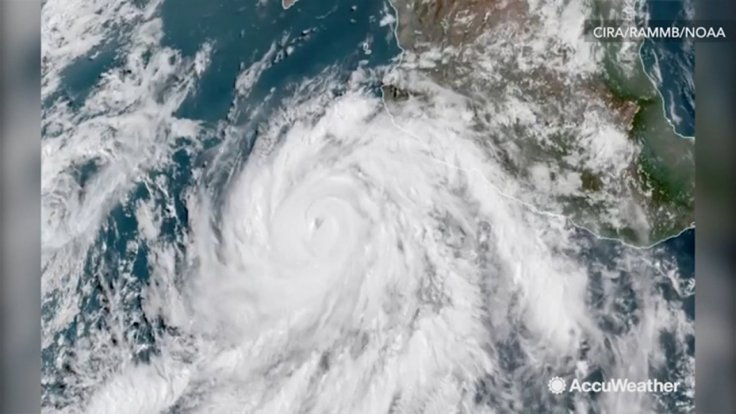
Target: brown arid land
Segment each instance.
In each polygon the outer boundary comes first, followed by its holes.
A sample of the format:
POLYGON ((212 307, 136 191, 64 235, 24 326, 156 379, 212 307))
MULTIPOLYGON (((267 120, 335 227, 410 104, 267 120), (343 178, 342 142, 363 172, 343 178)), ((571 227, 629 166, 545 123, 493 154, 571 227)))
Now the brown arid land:
MULTIPOLYGON (((628 3, 597 2, 591 8, 582 2, 541 2, 514 0, 394 0, 398 16, 398 40, 404 51, 400 70, 418 72, 440 85, 464 95, 476 114, 475 123, 506 168, 526 184, 525 190, 515 196, 538 208, 568 216, 574 223, 604 236, 620 238, 632 244, 647 245, 674 235, 693 224, 694 164, 693 157, 694 141, 677 136, 664 117, 661 101, 642 68, 636 44, 599 44, 585 38, 582 31, 585 19, 618 17, 627 12, 628 3)), ((410 85, 386 85, 387 98, 407 98, 413 94, 410 85)))

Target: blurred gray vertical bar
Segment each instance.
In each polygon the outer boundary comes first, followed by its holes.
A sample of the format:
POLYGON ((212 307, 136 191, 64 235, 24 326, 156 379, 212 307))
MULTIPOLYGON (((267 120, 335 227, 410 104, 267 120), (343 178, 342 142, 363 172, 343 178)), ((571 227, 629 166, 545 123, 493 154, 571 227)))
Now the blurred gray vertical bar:
MULTIPOLYGON (((734 300, 736 293, 735 255, 736 251, 736 207, 734 166, 736 161, 736 63, 735 59, 736 33, 728 33, 729 42, 702 42, 696 44, 696 219, 697 223, 696 240, 696 412, 701 413, 736 413, 736 358, 734 352, 736 348, 736 308, 734 300)), ((696 19, 720 21, 732 26, 736 18, 736 3, 732 0, 696 0, 696 19)))
POLYGON ((40 146, 40 2, 36 0, 0 0, 0 232, 0 413, 23 414, 40 412, 40 146))

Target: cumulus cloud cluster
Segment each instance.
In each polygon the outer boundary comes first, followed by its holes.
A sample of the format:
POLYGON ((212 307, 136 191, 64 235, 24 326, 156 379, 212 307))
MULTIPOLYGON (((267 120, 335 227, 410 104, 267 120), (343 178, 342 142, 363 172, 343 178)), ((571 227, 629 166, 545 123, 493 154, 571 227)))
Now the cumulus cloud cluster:
MULTIPOLYGON (((45 298, 48 311, 44 325, 45 348, 57 351, 51 362, 63 378, 64 390, 45 388, 47 412, 132 413, 159 412, 347 413, 550 412, 570 406, 604 412, 647 412, 659 402, 646 395, 567 396, 567 401, 549 394, 544 387, 551 376, 583 377, 598 374, 644 380, 669 362, 662 360, 662 333, 683 342, 693 330, 677 300, 667 301, 660 285, 680 283, 674 265, 651 251, 628 248, 579 230, 564 217, 526 204, 518 196, 529 188, 503 168, 492 143, 484 141, 470 101, 415 73, 393 72, 396 81, 420 93, 405 100, 385 100, 365 85, 384 74, 359 70, 346 88, 328 75, 305 81, 259 129, 253 141, 237 125, 210 130, 193 121, 178 119, 174 112, 205 70, 213 45, 203 45, 196 59, 187 59, 160 45, 161 27, 155 20, 141 26, 126 63, 136 71, 112 70, 96 88, 87 106, 74 110, 60 104, 47 110, 48 125, 57 125, 58 136, 45 141, 45 298), (123 248, 129 257, 147 251, 148 281, 137 285, 131 262, 119 262, 120 279, 109 281, 103 268, 89 279, 88 257, 106 257, 108 247, 94 237, 99 226, 123 232, 103 219, 117 203, 128 203, 139 233, 123 248), (171 179, 154 173, 135 183, 141 171, 163 169, 174 155, 173 137, 191 138, 190 154, 204 154, 204 137, 225 136, 222 146, 193 170, 181 207, 170 193, 171 179), (89 160, 97 147, 96 178, 85 185, 83 198, 72 167, 89 160), (163 230, 173 218, 187 228, 173 238, 163 230), (76 315, 90 311, 106 322, 84 325, 76 315), (157 324, 146 343, 131 327, 157 324), (95 113, 97 101, 105 102, 120 113, 95 113), (72 344, 62 332, 74 320, 77 338, 72 344), (105 300, 94 306, 79 297, 100 294, 105 300), (131 187, 154 196, 133 200, 131 187), (131 359, 152 344, 156 351, 131 359), (131 135, 144 145, 129 146, 131 135)), ((250 81, 238 83, 246 90, 266 68, 265 59, 257 69, 243 68, 250 81)), ((684 373, 692 364, 682 357, 684 373)))

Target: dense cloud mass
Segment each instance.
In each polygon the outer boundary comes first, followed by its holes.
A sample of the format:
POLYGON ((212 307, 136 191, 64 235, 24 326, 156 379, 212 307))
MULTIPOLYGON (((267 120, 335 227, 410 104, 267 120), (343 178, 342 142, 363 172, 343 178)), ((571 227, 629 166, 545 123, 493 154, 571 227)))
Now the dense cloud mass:
POLYGON ((346 76, 334 68, 298 82, 277 106, 244 104, 250 89, 274 59, 274 45, 260 61, 242 69, 228 121, 214 124, 183 118, 178 110, 206 73, 217 44, 203 43, 191 58, 162 43, 163 31, 154 3, 141 10, 126 4, 114 10, 99 9, 109 23, 96 27, 83 20, 55 21, 52 0, 45 7, 48 42, 67 43, 48 29, 62 22, 68 34, 88 39, 76 50, 47 52, 43 191, 44 245, 44 406, 46 412, 131 413, 164 412, 221 413, 374 413, 635 412, 670 411, 692 402, 692 323, 682 305, 692 294, 692 286, 664 245, 643 249, 601 238, 555 211, 523 201, 533 188, 505 169, 497 147, 487 140, 471 101, 415 71, 411 65, 355 69, 346 76), (91 49, 104 27, 127 24, 133 30, 120 65, 107 71, 80 104, 57 96, 62 68, 91 49), (681 395, 617 394, 549 394, 546 383, 551 376, 682 380, 681 395), (375 86, 390 81, 415 92, 404 100, 385 97, 375 86), (257 123, 234 121, 245 113, 264 114, 257 123))

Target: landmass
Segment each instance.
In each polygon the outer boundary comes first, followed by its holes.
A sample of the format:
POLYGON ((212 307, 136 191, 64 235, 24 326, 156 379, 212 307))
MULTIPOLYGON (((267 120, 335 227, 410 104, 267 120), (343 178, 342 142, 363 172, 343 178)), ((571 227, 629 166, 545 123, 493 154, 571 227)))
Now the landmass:
MULTIPOLYGON (((654 86, 644 73, 637 43, 595 43, 582 34, 585 19, 613 19, 622 17, 630 5, 625 2, 598 1, 588 10, 580 3, 530 5, 523 1, 475 0, 394 0, 399 15, 398 40, 405 51, 400 68, 418 70, 436 83, 467 96, 476 116, 474 121, 492 147, 493 156, 502 159, 505 168, 526 184, 513 195, 539 208, 566 215, 577 224, 604 236, 618 238, 637 245, 647 245, 677 234, 694 223, 694 142, 678 136, 664 116, 663 103, 654 86)), ((417 92, 405 89, 407 85, 394 84, 384 87, 388 99, 408 99, 417 92)))

